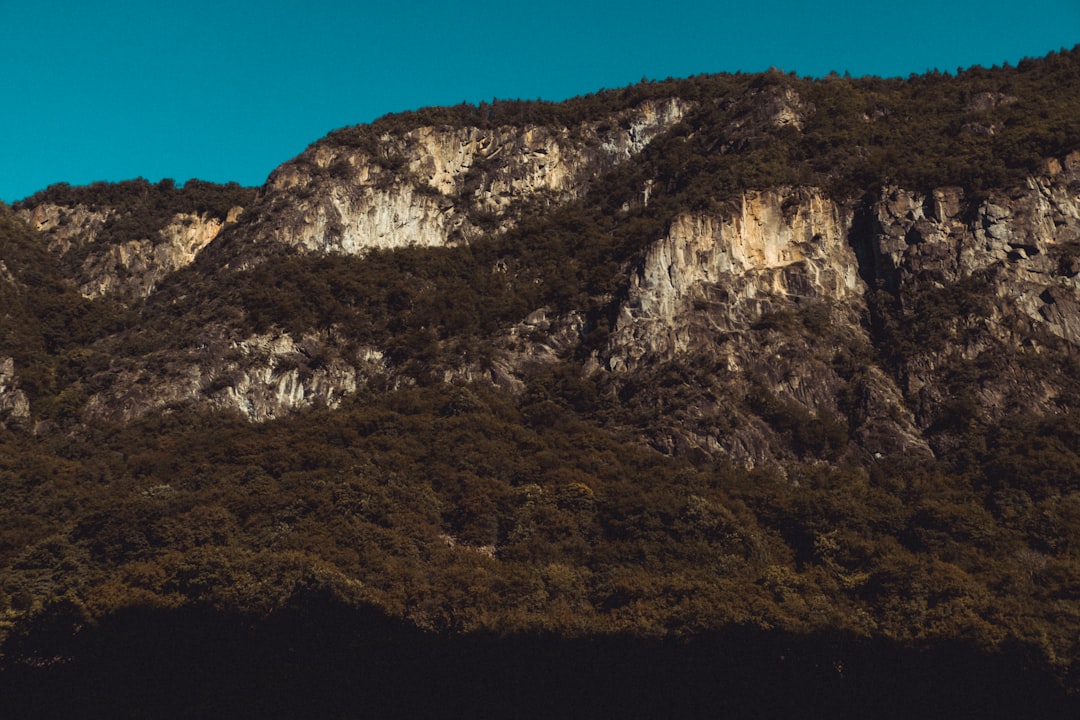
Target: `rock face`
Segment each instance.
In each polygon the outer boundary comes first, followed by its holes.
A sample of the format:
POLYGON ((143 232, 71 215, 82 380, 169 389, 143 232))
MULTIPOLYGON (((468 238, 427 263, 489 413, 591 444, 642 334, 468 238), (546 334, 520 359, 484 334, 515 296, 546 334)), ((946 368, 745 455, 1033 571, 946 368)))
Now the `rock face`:
POLYGON ((681 120, 691 105, 675 98, 663 101, 647 101, 602 122, 585 123, 574 128, 528 127, 422 127, 397 135, 380 137, 377 154, 324 141, 272 173, 251 234, 260 241, 282 243, 309 251, 360 254, 369 250, 414 246, 439 246, 462 243, 489 231, 504 229, 516 219, 516 209, 528 201, 555 204, 580 197, 599 175, 640 152, 655 137, 681 120))
MULTIPOLYGON (((1050 163, 1044 176, 1030 178, 1025 186, 972 203, 955 188, 941 188, 926 196, 895 187, 884 188, 878 200, 865 205, 835 203, 814 189, 779 189, 745 194, 730 214, 682 214, 649 250, 634 276, 601 361, 617 377, 675 361, 706 368, 718 388, 697 401, 697 415, 680 422, 671 446, 725 453, 746 464, 766 461, 776 444, 756 416, 732 400, 752 387, 815 416, 844 413, 858 420, 851 431, 871 453, 926 453, 931 449, 921 435, 935 420, 934 410, 951 400, 956 386, 942 369, 964 363, 995 365, 999 372, 985 380, 973 401, 992 416, 1015 410, 1049 411, 1065 388, 1051 379, 1024 379, 1021 368, 1039 355, 1038 336, 1058 340, 1073 352, 1080 347, 1080 274, 1076 259, 1080 252, 1080 153, 1050 163), (915 337, 897 379, 868 361, 873 355, 875 314, 882 310, 867 303, 870 294, 883 288, 895 304, 893 321, 927 324, 933 296, 946 288, 971 286, 973 313, 943 320, 939 338, 915 337), (864 356, 870 368, 853 386, 837 359, 844 353, 864 356), (837 397, 856 394, 858 407, 840 408, 837 397), (727 417, 721 424, 709 419, 719 414, 727 417)), ((943 317, 963 308, 942 307, 943 317)))
MULTIPOLYGON (((749 404, 778 402, 806 410, 809 422, 827 422, 852 408, 840 408, 837 400, 849 385, 835 364, 839 352, 868 355, 871 342, 862 323, 868 312, 857 254, 851 244, 853 211, 809 188, 781 188, 744 195, 730 214, 684 214, 677 217, 666 235, 651 246, 633 279, 605 352, 607 369, 616 376, 626 376, 673 361, 705 370, 698 382, 709 390, 691 404, 695 410, 677 424, 671 437, 656 444, 668 451, 725 455, 749 467, 775 458, 775 448, 783 445, 759 415, 761 410, 744 402, 749 387, 757 399, 749 404)), ((879 370, 861 378, 858 391, 866 397, 854 433, 863 437, 869 452, 929 453, 903 403, 902 393, 879 370)))
POLYGON ((74 279, 84 297, 93 298, 109 295, 131 300, 148 297, 160 281, 169 274, 190 264, 198 253, 214 239, 227 224, 235 223, 243 212, 242 208, 235 207, 224 221, 206 214, 183 213, 174 215, 165 227, 144 237, 132 237, 119 242, 101 242, 103 227, 116 212, 108 208, 91 210, 81 204, 71 207, 52 204, 43 204, 22 212, 24 218, 48 239, 48 248, 73 265, 74 279))
POLYGON ((18 380, 15 374, 15 366, 14 359, 10 357, 0 357, 0 429, 12 423, 28 420, 31 416, 29 400, 24 392, 18 388, 18 380))
POLYGON ((944 368, 957 377, 980 368, 980 383, 964 400, 993 417, 1022 411, 1047 412, 1067 403, 1070 392, 1065 376, 1053 371, 1053 366, 1073 355, 1080 344, 1077 322, 1080 300, 1077 260, 1080 252, 1080 153, 1048 162, 1046 172, 1009 191, 999 191, 977 201, 966 200, 956 188, 941 188, 925 196, 898 188, 885 188, 879 201, 869 209, 859 229, 870 241, 859 245, 865 279, 894 296, 890 323, 911 323, 924 336, 907 348, 898 379, 909 405, 924 426, 934 424, 936 409, 956 399, 944 368))
POLYGON ((147 297, 165 276, 193 262, 197 253, 214 239, 225 225, 222 221, 205 215, 182 214, 174 216, 172 222, 159 232, 156 239, 137 239, 110 246, 102 252, 89 256, 83 264, 82 271, 87 280, 79 288, 86 297, 99 297, 110 294, 133 298, 147 297))
MULTIPOLYGON (((520 205, 533 201, 552 204, 578 198, 595 178, 640 152, 654 137, 681 120, 690 104, 673 99, 646 102, 606 120, 573 128, 523 127, 476 128, 420 127, 400 135, 381 137, 376 157, 353 148, 321 143, 273 173, 255 207, 245 212, 242 240, 245 249, 285 246, 310 253, 362 254, 371 250, 413 246, 445 246, 466 242, 484 232, 503 230, 515 222, 520 205)), ((221 334, 185 352, 109 373, 109 390, 93 395, 86 409, 88 419, 125 420, 187 402, 240 413, 254 421, 272 419, 293 410, 319 405, 334 406, 341 398, 388 371, 382 349, 345 347, 333 333, 314 333, 299 340, 281 332, 274 337, 221 334)), ((140 239, 110 246, 88 257, 80 268, 83 292, 89 296, 126 291, 128 296, 149 296, 160 277, 187 264, 222 230, 212 218, 176 217, 154 244, 140 239)), ((95 232, 109 217, 83 209, 37 208, 31 218, 51 239, 51 247, 62 253, 95 243, 95 232), (74 224, 84 232, 66 230, 74 224)), ((517 388, 520 357, 511 359, 499 375, 504 384, 517 388)), ((468 368, 447 369, 447 377, 466 378, 489 377, 468 368)), ((234 266, 242 268, 247 260, 242 256, 234 266)), ((539 355, 554 360, 550 350, 539 355)))
POLYGON ((727 216, 684 214, 675 220, 666 236, 650 247, 643 265, 632 280, 629 296, 621 311, 609 348, 609 367, 616 372, 683 355, 720 334, 746 330, 768 313, 800 300, 816 299, 843 306, 854 318, 862 301, 856 256, 848 244, 851 212, 807 189, 779 189, 742 196, 737 212, 727 216), (707 328, 699 328, 698 316, 707 317, 707 328))
POLYGON ((874 207, 871 230, 876 241, 869 247, 873 276, 893 292, 901 295, 925 285, 940 286, 990 272, 996 280, 992 289, 999 299, 1013 302, 1034 324, 1075 345, 1080 343, 1075 303, 1080 285, 1080 268, 1075 268, 1075 245, 1080 242, 1080 153, 1073 153, 1062 161, 1050 160, 1045 176, 1030 178, 1025 186, 1006 193, 997 193, 977 204, 967 203, 956 188, 942 188, 927 197, 898 188, 885 188, 881 201, 874 207))
MULTIPOLYGON (((837 443, 851 438, 870 456, 935 453, 937 412, 962 390, 964 402, 993 418, 1021 409, 1047 412, 1070 404, 1068 383, 1051 372, 1027 374, 1033 363, 1052 364, 1080 349, 1080 152, 1053 160, 1021 185, 972 198, 949 186, 924 193, 897 186, 881 187, 875 196, 844 199, 812 187, 785 186, 743 193, 723 209, 682 210, 665 217, 666 228, 627 267, 619 295, 607 298, 609 331, 600 343, 586 341, 596 323, 588 308, 529 307, 496 337, 484 361, 443 359, 427 372, 448 382, 487 381, 516 393, 526 388, 529 368, 573 361, 581 378, 601 383, 658 418, 648 440, 667 453, 723 455, 750 466, 792 456, 830 458, 837 443), (790 442, 790 418, 826 429, 800 447, 790 442), (680 373, 679 388, 694 387, 695 397, 672 399, 663 373, 680 373), (981 368, 978 388, 959 381, 974 366, 981 368)), ((695 106, 680 99, 652 100, 578 125, 416 126, 370 138, 332 135, 274 172, 253 205, 222 220, 203 214, 178 214, 152 236, 102 239, 113 211, 45 204, 21 211, 68 267, 85 297, 152 298, 161 279, 191 264, 205 248, 228 248, 205 265, 219 283, 275 254, 360 256, 378 249, 458 246, 503 233, 520 221, 566 202, 584 199, 599 178, 639 155, 652 140, 679 124, 695 106)), ((187 403, 238 412, 256 422, 298 409, 335 404, 373 384, 392 387, 417 381, 416 371, 387 348, 349 338, 349 329, 333 326, 303 331, 259 330, 212 320, 196 340, 114 362, 85 407, 85 420, 125 420, 187 403)), ((805 129, 816 108, 789 88, 774 86, 748 92, 745 107, 714 144, 717 154, 752 140, 758 126, 795 136, 805 129)), ((30 415, 11 368, 0 364, 0 420, 30 415)), ((661 180, 644 174, 634 180, 645 194, 661 180)), ((1012 100, 975 97, 976 110, 1012 100)))
POLYGON ((61 255, 71 250, 95 242, 105 223, 113 213, 109 210, 91 209, 82 204, 71 207, 49 203, 45 203, 30 210, 24 210, 21 214, 34 228, 48 239, 49 250, 61 255))
POLYGON ((300 409, 316 407, 335 408, 344 397, 355 392, 358 386, 386 370, 382 352, 369 348, 355 349, 350 356, 344 356, 327 333, 312 333, 296 339, 285 333, 253 335, 238 340, 220 337, 184 352, 158 356, 149 362, 113 371, 109 389, 90 398, 86 410, 87 417, 99 421, 120 422, 187 403, 196 403, 212 409, 237 413, 254 422, 270 420, 300 409))
MULTIPOLYGON (((935 451, 925 434, 935 421, 933 409, 950 400, 954 389, 941 370, 959 362, 997 362, 1001 377, 987 379, 974 401, 993 415, 1018 407, 1047 410, 1063 390, 1052 379, 1026 384, 1017 375, 1040 349, 1037 338, 1079 347, 1080 289, 1076 247, 1080 240, 1079 155, 1048 164, 1046 172, 1017 188, 971 202, 953 187, 923 195, 898 187, 884 187, 876 201, 840 202, 813 188, 780 188, 746 193, 726 212, 682 212, 648 248, 632 275, 606 344, 581 366, 581 373, 628 387, 664 367, 681 366, 693 374, 701 395, 674 408, 650 442, 667 453, 722 455, 750 467, 786 457, 769 413, 791 413, 852 438, 871 456, 929 454, 935 451), (932 292, 978 281, 987 302, 982 316, 952 318, 943 340, 912 349, 899 368, 879 363, 875 327, 883 321, 873 293, 887 293, 902 324, 932 292)), ((238 412, 256 422, 303 408, 328 405, 373 383, 397 385, 414 381, 378 347, 353 347, 339 332, 315 331, 299 339, 284 333, 241 336, 218 330, 194 348, 113 373, 113 382, 87 404, 87 418, 123 420, 185 403, 238 412)), ((440 131, 422 127, 397 143, 414 151, 393 183, 367 182, 350 188, 297 174, 312 166, 296 162, 278 171, 267 194, 299 192, 306 181, 318 189, 303 213, 270 238, 267 211, 242 230, 261 241, 295 243, 308 253, 357 253, 404 244, 453 244, 450 233, 468 223, 467 212, 445 207, 451 192, 466 193, 467 158, 481 146, 477 129, 440 131), (418 173, 447 192, 419 191, 418 173), (345 233, 329 233, 334 222, 350 217, 345 233)), ((503 338, 485 367, 467 363, 442 369, 446 381, 489 381, 514 392, 523 389, 526 369, 574 356, 589 328, 580 312, 561 316, 539 307, 503 338)), ((487 177, 471 200, 512 223, 513 200, 552 192, 571 197, 582 188, 565 161, 543 182, 522 169, 563 152, 547 130, 485 147, 518 160, 487 177), (510 186, 506 196, 491 189, 510 186)), ((192 252, 217 228, 189 221, 170 224, 168 247, 192 252)), ((340 151, 316 147, 309 154, 328 166, 341 160, 340 151)), ((657 407, 666 405, 659 382, 641 396, 657 407)), ((361 165, 370 179, 384 170, 361 165)), ((108 250, 122 258, 123 245, 108 250)))

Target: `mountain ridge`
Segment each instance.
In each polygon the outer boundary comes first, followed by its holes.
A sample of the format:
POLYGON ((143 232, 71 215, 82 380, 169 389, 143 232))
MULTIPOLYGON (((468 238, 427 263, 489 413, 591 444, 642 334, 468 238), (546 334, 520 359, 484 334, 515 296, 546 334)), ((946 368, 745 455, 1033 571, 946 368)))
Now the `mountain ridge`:
POLYGON ((964 639, 990 651, 1012 641, 1032 648, 1064 678, 1073 672, 1080 616, 1067 600, 1080 582, 1080 50, 1002 68, 897 80, 802 79, 779 72, 650 83, 559 104, 506 103, 419 111, 332 133, 277 170, 259 191, 203 183, 53 188, 0 212, 0 296, 5 304, 0 352, 0 480, 11 503, 0 540, 4 621, 17 634, 63 606, 67 621, 90 623, 128 606, 174 607, 201 601, 223 609, 272 614, 301 582, 325 587, 347 604, 370 604, 429 631, 687 634, 734 624, 915 642, 964 639))

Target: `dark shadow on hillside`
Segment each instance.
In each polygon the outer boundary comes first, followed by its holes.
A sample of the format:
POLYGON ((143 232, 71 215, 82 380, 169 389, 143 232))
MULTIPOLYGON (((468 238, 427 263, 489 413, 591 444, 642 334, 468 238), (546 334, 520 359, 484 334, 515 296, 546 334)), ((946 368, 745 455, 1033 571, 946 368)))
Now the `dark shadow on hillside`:
POLYGON ((6 648, 10 664, 0 675, 0 718, 641 718, 1080 718, 1080 703, 1066 695, 1048 674, 1031 668, 1019 651, 987 656, 958 643, 913 650, 882 642, 866 643, 843 637, 800 637, 740 627, 684 643, 616 637, 568 640, 554 637, 439 637, 389 619, 372 610, 350 609, 315 594, 263 621, 227 616, 204 609, 127 611, 73 637, 44 626, 6 648), (10 662, 19 653, 32 662, 10 662))

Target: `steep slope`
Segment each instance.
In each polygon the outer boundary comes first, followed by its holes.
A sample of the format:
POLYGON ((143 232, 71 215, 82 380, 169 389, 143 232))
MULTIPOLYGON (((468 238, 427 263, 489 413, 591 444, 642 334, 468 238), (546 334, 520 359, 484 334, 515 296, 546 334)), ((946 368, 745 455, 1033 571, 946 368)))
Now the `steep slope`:
POLYGON ((478 127, 423 126, 372 138, 352 137, 344 132, 320 142, 270 175, 260 213, 248 235, 254 242, 278 242, 317 252, 363 253, 370 250, 414 246, 443 246, 469 242, 494 229, 506 230, 528 205, 550 208, 582 196, 599 176, 638 154, 652 139, 681 120, 691 104, 678 98, 651 100, 607 114, 600 120, 568 126, 523 125, 478 127))
MULTIPOLYGON (((257 421, 326 402, 332 405, 369 383, 409 383, 435 377, 484 378, 520 392, 532 365, 578 357, 579 374, 617 394, 665 362, 728 368, 700 381, 713 399, 688 413, 739 420, 740 434, 726 424, 681 421, 651 437, 656 447, 724 454, 750 464, 787 454, 765 417, 777 403, 795 403, 810 420, 820 415, 870 453, 928 448, 923 432, 939 423, 935 415, 956 372, 920 373, 916 366, 939 367, 945 358, 914 355, 897 329, 934 324, 935 354, 975 318, 903 317, 935 305, 921 299, 996 272, 993 294, 1020 298, 991 317, 988 332, 1002 342, 1030 346, 998 370, 1030 362, 1045 344, 1035 335, 1054 334, 1047 357, 1069 356, 1075 284, 1068 278, 1075 230, 1075 160, 1066 151, 1072 96, 1058 92, 1049 106, 1042 92, 1075 72, 1067 55, 1020 68, 898 81, 828 79, 814 83, 783 75, 705 78, 653 85, 569 105, 436 109, 336 132, 275 172, 239 223, 207 247, 200 262, 148 299, 139 327, 101 345, 115 361, 87 406, 86 418, 126 419, 183 402, 234 409, 257 421), (759 375, 755 358, 789 356, 759 375), (359 263, 352 259, 396 248, 410 250, 359 263), (934 142, 915 142, 922 125, 934 142), (1024 315, 1029 328, 1008 331, 1024 315), (1047 118, 1063 129, 1046 133, 1047 118)), ((141 295, 187 261, 217 227, 200 222, 129 264, 147 269, 121 280, 98 271, 146 242, 131 239, 84 263, 83 292, 120 284, 141 295)), ((1069 379, 1039 389, 1012 382, 1013 397, 1042 397, 1040 409, 1071 392, 1069 379)), ((969 398, 992 419, 1009 406, 1004 386, 969 398)), ((988 349, 989 336, 978 349, 948 357, 967 362, 988 349)), ((813 451, 836 455, 839 436, 813 451)), ((48 224, 56 248, 64 233, 48 224)))
POLYGON ((802 79, 776 72, 652 83, 560 104, 511 103, 420 111, 333 133, 281 167, 257 194, 205 187, 217 204, 154 209, 145 197, 180 198, 175 188, 101 186, 118 197, 95 204, 41 196, 4 215, 5 346, 0 347, 1 481, 8 504, 0 510, 0 608, 27 663, 48 628, 86 624, 131 606, 207 606, 266 617, 313 589, 438 632, 539 631, 686 636, 739 624, 800 634, 838 632, 922 649, 962 638, 983 653, 1018 646, 1075 686, 1080 561, 1080 50, 1010 67, 898 80, 802 79), (117 260, 138 271, 127 279, 109 269, 117 260))
POLYGON ((234 184, 221 186, 194 180, 179 189, 171 179, 152 185, 142 179, 113 185, 99 183, 83 188, 74 188, 64 185, 53 186, 21 202, 19 215, 47 238, 49 250, 58 256, 62 266, 85 297, 92 298, 108 296, 130 301, 146 298, 164 277, 192 262, 198 252, 209 244, 225 226, 236 222, 255 193, 234 184))
MULTIPOLYGON (((519 296, 528 268, 511 269, 499 244, 472 248, 473 263, 487 254, 488 274, 502 279, 517 300, 482 342, 489 346, 479 364, 461 353, 436 352, 423 367, 422 376, 485 378, 520 391, 531 366, 584 356, 579 372, 593 383, 631 387, 657 367, 673 363, 704 370, 714 399, 673 409, 667 440, 656 438, 657 447, 718 453, 752 464, 787 453, 763 415, 779 401, 833 425, 836 436, 814 452, 836 453, 848 433, 869 453, 929 451, 924 433, 936 423, 944 402, 961 392, 955 376, 965 364, 992 364, 1000 380, 979 374, 983 388, 971 398, 986 421, 1000 418, 1007 410, 1046 411, 1067 402, 1076 389, 1073 375, 1024 375, 1031 364, 1065 363, 1077 341, 1073 305, 1077 300, 1076 279, 1070 272, 1077 232, 1075 156, 1068 156, 1061 171, 1032 178, 1027 186, 969 203, 958 189, 933 190, 928 197, 891 187, 877 200, 838 202, 811 188, 781 188, 742 196, 738 212, 679 212, 661 237, 645 245, 638 268, 627 273, 625 299, 607 298, 607 321, 590 302, 558 312, 537 295, 519 296), (611 332, 601 347, 587 337, 597 321, 610 322, 611 332), (712 427, 705 415, 726 420, 712 427), (944 309, 934 296, 952 298, 944 309)), ((362 337, 352 329, 378 289, 356 287, 379 263, 392 274, 400 261, 387 256, 365 269, 343 259, 326 262, 286 257, 244 277, 261 278, 252 291, 226 301, 233 311, 205 310, 189 350, 165 351, 153 366, 134 358, 130 370, 114 368, 115 391, 96 395, 87 409, 96 417, 128 417, 189 400, 239 410, 256 421, 322 402, 332 406, 370 381, 414 377, 407 347, 455 344, 453 331, 404 325, 362 337), (278 298, 254 290, 289 277, 278 298), (245 311, 234 326, 221 322, 238 307, 245 311), (312 304, 325 319, 305 326, 312 304), (243 318, 266 317, 254 334, 243 318)), ((448 296, 462 288, 443 284, 435 276, 410 289, 385 286, 382 299, 399 305, 455 303, 448 296), (435 297, 406 299, 413 291, 435 297)), ((460 310, 483 316, 491 307, 460 310)))
POLYGON ((687 213, 676 217, 665 238, 650 246, 629 290, 602 358, 616 375, 675 360, 706 367, 712 383, 727 388, 728 407, 698 407, 708 415, 725 417, 722 425, 710 427, 701 412, 682 443, 724 453, 745 461, 762 461, 776 442, 754 430, 754 417, 730 402, 751 388, 751 403, 793 403, 821 421, 845 415, 852 437, 870 454, 928 452, 927 437, 958 402, 967 402, 971 420, 993 421, 1017 412, 1043 413, 1074 405, 1078 388, 1075 364, 1080 287, 1074 267, 1080 233, 1080 154, 1073 153, 1019 187, 970 201, 959 188, 942 188, 923 194, 890 187, 859 203, 836 203, 809 189, 781 189, 743 195, 736 213, 687 213), (857 378, 849 377, 853 357, 862 357, 857 378), (868 360, 876 352, 881 364, 868 360))
MULTIPOLYGON (((679 121, 690 105, 683 100, 646 100, 596 120, 558 129, 531 125, 478 128, 420 127, 397 136, 383 135, 373 151, 338 133, 277 170, 243 218, 204 259, 209 272, 247 270, 292 251, 354 255, 397 247, 448 247, 485 233, 503 234, 526 213, 534 215, 580 196, 596 178, 634 156, 657 134, 679 121)), ((239 411, 257 421, 323 403, 333 405, 371 378, 385 375, 387 348, 355 343, 357 338, 323 327, 298 327, 298 332, 282 332, 284 308, 263 332, 252 334, 221 326, 221 313, 209 311, 191 348, 171 359, 111 369, 109 383, 118 390, 93 396, 87 406, 89 417, 129 419, 153 409, 193 401, 239 411)), ((181 264, 169 256, 158 262, 139 261, 154 268, 156 278, 181 264)), ((111 257, 138 242, 110 247, 111 257)), ((170 252, 177 242, 156 246, 170 252)), ((218 278, 209 282, 228 284, 235 280, 218 278)), ((139 282, 145 290, 151 279, 144 276, 139 282)), ((171 295, 172 305, 188 301, 171 295)), ((110 354, 125 355, 122 345, 110 354)), ((172 225, 160 230, 164 238, 172 225)))
MULTIPOLYGON (((11 422, 28 420, 30 416, 29 402, 26 393, 19 388, 20 382, 15 372, 15 362, 13 357, 0 354, 0 429, 11 422)), ((3 319, 5 327, 9 328, 22 322, 18 298, 21 289, 18 281, 7 268, 6 263, 0 259, 0 299, 7 310, 3 319)), ((4 349, 9 351, 9 346, 27 342, 24 338, 18 336, 18 331, 8 330, 4 339, 4 349)), ((3 227, 5 236, 9 232, 8 227, 3 227)), ((11 241, 4 237, 5 244, 11 241)), ((4 218, 5 225, 8 218, 4 218)))
MULTIPOLYGON (((56 260, 48 254, 37 235, 7 206, 0 204, 0 429, 7 427, 32 428, 36 422, 51 415, 69 383, 77 383, 81 380, 67 366, 76 347, 87 341, 89 335, 100 335, 104 329, 86 303, 65 280, 56 260)), ((78 412, 78 407, 68 407, 71 412, 78 412)))

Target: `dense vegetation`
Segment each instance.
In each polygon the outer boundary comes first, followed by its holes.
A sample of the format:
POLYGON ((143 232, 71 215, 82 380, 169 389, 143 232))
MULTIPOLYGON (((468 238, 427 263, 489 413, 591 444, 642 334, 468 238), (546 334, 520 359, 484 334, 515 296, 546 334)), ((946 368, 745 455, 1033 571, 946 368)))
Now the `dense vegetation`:
MULTIPOLYGON (((848 200, 876 194, 884 184, 895 183, 916 191, 953 184, 964 188, 969 199, 991 188, 1020 184, 1049 159, 1080 148, 1080 95, 1062 90, 1080 85, 1080 48, 1008 67, 891 79, 830 77, 813 81, 775 71, 757 75, 719 75, 641 84, 559 103, 508 101, 406 112, 331 134, 322 143, 360 147, 379 158, 379 137, 428 124, 479 125, 545 124, 569 128, 598 123, 645 100, 680 96, 697 107, 672 131, 652 141, 640 158, 598 179, 586 199, 525 217, 514 230, 475 241, 466 249, 417 249, 371 254, 363 259, 277 256, 264 266, 231 277, 228 291, 208 285, 205 271, 181 274, 152 301, 155 315, 181 304, 191 308, 180 325, 160 329, 162 338, 177 338, 239 308, 238 323, 297 331, 312 327, 341 327, 357 340, 408 351, 426 363, 434 354, 484 356, 494 331, 508 327, 536 307, 582 311, 593 334, 592 348, 603 341, 626 287, 628 272, 679 211, 725 207, 743 190, 784 185, 816 185, 848 200), (802 128, 771 121, 788 109, 800 117, 802 128), (651 182, 650 203, 641 203, 641 190, 651 182)), ((889 353, 899 354, 925 339, 909 328, 906 341, 892 333, 889 353)), ((880 302, 881 324, 891 309, 880 302)))
POLYGON ((114 183, 96 182, 86 186, 74 187, 66 183, 52 185, 14 204, 16 209, 29 208, 44 204, 51 204, 71 207, 82 205, 92 208, 108 208, 116 214, 106 225, 102 239, 125 240, 134 237, 152 237, 153 230, 146 229, 171 220, 174 215, 182 213, 206 214, 224 221, 232 208, 249 206, 256 191, 231 182, 223 185, 194 179, 189 180, 179 188, 173 179, 164 179, 155 184, 139 177, 138 179, 114 183))
MULTIPOLYGON (((55 184, 15 204, 15 209, 26 209, 45 204, 50 204, 73 208, 79 206, 104 214, 104 219, 96 232, 95 243, 100 244, 117 244, 135 240, 148 240, 154 244, 162 239, 159 232, 175 219, 178 214, 203 215, 225 221, 231 209, 249 207, 257 191, 234 183, 219 184, 192 179, 179 188, 171 178, 155 183, 140 178, 115 183, 97 182, 87 186, 73 187, 65 183, 55 184)), ((78 270, 94 247, 88 243, 77 246, 62 256, 62 264, 70 271, 78 270)))
POLYGON ((992 429, 988 447, 972 436, 974 465, 958 472, 946 462, 891 462, 870 468, 809 465, 749 472, 714 463, 695 466, 659 455, 614 432, 602 430, 548 397, 543 377, 517 403, 482 387, 398 391, 259 427, 231 417, 178 414, 92 431, 80 438, 4 436, 0 474, 5 503, 0 513, 0 561, 6 569, 0 600, 9 619, 44 610, 81 624, 131 605, 173 607, 193 601, 258 614, 272 611, 301 586, 324 587, 350 603, 370 603, 422 627, 441 630, 548 630, 570 635, 625 630, 646 635, 691 635, 733 623, 802 632, 841 629, 859 636, 916 641, 962 637, 986 649, 1021 640, 1067 671, 1076 652, 1080 613, 1072 600, 1080 590, 1080 420, 1075 413, 1051 419, 1012 419, 992 429))
POLYGON ((700 204, 721 201, 744 189, 802 184, 830 188, 838 195, 855 196, 892 182, 915 190, 954 184, 976 192, 1020 182, 1046 159, 1080 148, 1080 100, 1072 89, 1080 82, 1080 47, 1005 67, 958 69, 955 75, 938 71, 905 79, 830 77, 815 80, 773 70, 762 74, 711 75, 653 82, 554 103, 515 100, 421 110, 386 116, 371 124, 341 129, 320 142, 363 148, 377 158, 379 137, 425 125, 477 126, 542 125, 571 128, 599 123, 644 101, 677 97, 697 104, 677 130, 650 146, 646 162, 627 172, 637 180, 658 179, 658 194, 677 193, 681 203, 700 204))
POLYGON ((48 252, 43 241, 6 206, 0 206, 0 356, 13 358, 19 371, 20 388, 38 404, 39 417, 45 419, 72 413, 72 386, 86 376, 84 362, 92 354, 87 348, 93 341, 122 327, 126 318, 126 310, 108 298, 92 303, 81 296, 66 277, 57 258, 48 252))
MULTIPOLYGON (((883 287, 869 294, 871 348, 830 333, 829 310, 820 304, 763 317, 747 333, 818 341, 847 382, 836 415, 814 414, 752 382, 735 402, 789 445, 791 461, 748 470, 702 454, 671 458, 642 440, 706 384, 714 366, 672 363, 620 382, 580 373, 581 365, 607 338, 632 267, 678 211, 723 206, 744 189, 811 184, 853 201, 889 182, 919 189, 952 184, 972 196, 1009 185, 1080 145, 1080 48, 1010 67, 891 80, 831 77, 814 81, 776 72, 647 83, 559 104, 510 102, 417 111, 337 132, 324 141, 377 151, 378 136, 425 124, 548 124, 567 127, 599 122, 646 99, 678 96, 696 103, 691 115, 632 162, 598 179, 587 197, 464 247, 376 252, 359 259, 266 250, 258 263, 224 273, 241 234, 228 234, 138 306, 81 298, 36 235, 6 207, 0 207, 0 356, 14 358, 35 418, 0 430, 0 633, 9 659, 48 665, 48 640, 131 613, 200 608, 271 620, 306 593, 326 594, 338 605, 371 607, 424 629, 445 632, 549 632, 571 637, 623 632, 638 637, 689 637, 734 626, 895 642, 908 649, 959 638, 981 652, 1020 647, 1030 666, 1051 668, 1068 687, 1080 687, 1080 372, 1074 347, 1040 335, 1038 353, 995 339, 976 359, 948 356, 940 364, 953 396, 921 418, 939 457, 873 459, 852 438, 867 366, 873 362, 899 379, 914 360, 949 348, 996 309, 979 278, 901 298, 883 287), (81 425, 78 409, 126 363, 161 362, 222 326, 242 333, 326 331, 385 350, 394 374, 332 410, 318 409, 262 425, 181 407, 123 425, 81 425), (585 335, 562 362, 530 369, 517 396, 482 384, 445 384, 445 368, 491 359, 499 335, 540 307, 583 316, 585 335), (977 393, 1016 364, 1059 381, 1054 415, 981 413, 977 393), (656 183, 649 205, 637 201, 646 179, 656 183), (802 126, 773 120, 790 111, 802 126)), ((113 208, 101 238, 111 242, 152 235, 177 212, 225 213, 253 201, 253 191, 233 186, 135 182, 77 188, 56 185, 22 202, 113 208)), ((1064 275, 1080 252, 1059 248, 1064 275)), ((310 370, 328 359, 297 360, 310 370)))

